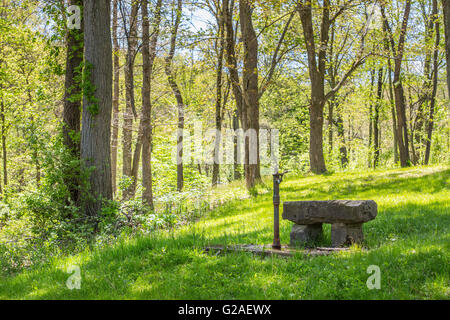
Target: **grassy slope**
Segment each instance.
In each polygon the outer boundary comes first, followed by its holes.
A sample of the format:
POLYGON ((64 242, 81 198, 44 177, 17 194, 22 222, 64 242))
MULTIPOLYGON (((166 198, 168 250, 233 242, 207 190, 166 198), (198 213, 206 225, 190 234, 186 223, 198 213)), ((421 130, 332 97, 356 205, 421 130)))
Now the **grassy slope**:
MULTIPOLYGON (((421 168, 358 172, 300 178, 288 177, 281 187, 282 200, 321 199, 374 199, 378 204, 378 217, 364 226, 367 250, 352 248, 351 252, 324 257, 262 258, 246 254, 207 255, 200 249, 204 244, 245 243, 272 243, 272 208, 270 192, 253 199, 234 201, 218 208, 207 218, 191 226, 172 233, 122 242, 113 248, 84 253, 73 257, 57 259, 48 265, 33 268, 11 278, 0 278, 0 298, 53 299, 219 299, 424 299, 448 299, 450 295, 449 239, 450 233, 450 194, 448 186, 450 170, 444 167, 421 168), (82 281, 80 290, 68 290, 64 283, 69 276, 64 269, 72 263, 81 267, 82 281), (381 290, 369 290, 366 285, 368 265, 379 265, 381 272, 381 290)), ((282 221, 281 226, 282 243, 288 243, 291 222, 282 221)), ((325 226, 323 245, 330 245, 329 225, 325 226)))

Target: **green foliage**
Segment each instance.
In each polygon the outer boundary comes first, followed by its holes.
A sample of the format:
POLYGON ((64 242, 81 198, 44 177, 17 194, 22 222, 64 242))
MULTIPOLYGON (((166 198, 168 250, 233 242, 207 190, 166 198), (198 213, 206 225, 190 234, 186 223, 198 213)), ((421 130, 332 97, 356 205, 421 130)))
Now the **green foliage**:
POLYGON ((98 98, 95 97, 96 87, 92 84, 91 79, 91 74, 93 66, 92 64, 88 62, 84 62, 83 73, 83 77, 82 86, 83 96, 86 100, 88 103, 87 109, 91 114, 92 116, 96 116, 99 112, 98 98))
POLYGON ((293 79, 281 76, 277 80, 262 98, 261 103, 262 113, 269 122, 271 128, 279 130, 280 158, 280 167, 290 170, 298 174, 307 172, 309 169, 309 161, 308 157, 309 143, 308 133, 309 127, 309 117, 306 97, 302 100, 302 92, 307 88, 297 83, 301 79, 301 75, 297 75, 298 79, 293 79))
MULTIPOLYGON (((260 100, 260 128, 279 129, 280 167, 291 171, 282 187, 282 199, 374 198, 380 205, 380 216, 366 227, 368 251, 356 247, 348 254, 310 259, 295 257, 288 261, 276 258, 259 260, 250 255, 208 256, 201 249, 207 243, 269 243, 271 239, 271 181, 266 179, 248 192, 242 181, 234 181, 232 165, 220 165, 220 186, 211 190, 211 166, 184 161, 184 191, 176 191, 176 167, 170 156, 175 143, 177 108, 163 68, 164 58, 157 55, 153 69, 152 94, 152 163, 154 208, 143 203, 140 177, 135 181, 138 190, 132 199, 123 200, 123 192, 135 182, 127 177, 120 179, 115 200, 105 201, 99 217, 86 217, 79 204, 93 195, 89 192, 89 170, 63 146, 61 135, 61 99, 64 95, 64 65, 67 54, 63 48, 67 32, 64 2, 6 1, 0 9, 0 100, 1 104, 0 123, 2 155, 0 217, 0 273, 6 274, 0 283, 0 298, 14 296, 63 298, 70 297, 226 298, 448 298, 448 191, 448 170, 441 167, 428 167, 410 170, 353 172, 368 166, 374 151, 369 142, 369 125, 373 123, 376 100, 369 72, 385 66, 391 53, 383 49, 384 36, 380 30, 370 30, 365 43, 375 53, 345 83, 336 97, 334 115, 328 116, 330 104, 324 106, 323 146, 328 173, 319 177, 294 178, 309 172, 309 109, 310 85, 301 24, 296 14, 281 46, 273 78, 266 82, 277 42, 292 9, 290 1, 255 1, 253 14, 258 40, 258 68, 260 91, 266 90, 260 100), (79 261, 92 276, 80 292, 67 292, 60 288, 67 276, 57 268, 72 259, 79 261), (364 288, 365 265, 378 262, 386 272, 386 291, 369 292, 364 288), (349 164, 344 168, 341 163, 341 147, 347 148, 349 164), (343 137, 337 137, 337 116, 343 123, 343 137), (74 203, 69 192, 74 189, 80 193, 80 202, 74 203), (332 146, 327 130, 332 128, 332 146), (36 282, 44 289, 28 291, 37 288, 36 282), (51 18, 44 25, 43 17, 51 18)), ((218 39, 215 23, 209 23, 197 33, 182 23, 176 46, 182 48, 174 58, 174 68, 185 106, 185 130, 193 133, 193 120, 200 120, 205 130, 215 127, 216 76, 218 39)), ((407 120, 418 163, 422 163, 427 137, 420 116, 426 121, 430 115, 430 102, 422 99, 429 89, 429 78, 420 64, 432 55, 433 37, 427 36, 424 28, 408 32, 402 75, 407 105, 407 120)), ((340 81, 359 48, 360 35, 369 3, 362 2, 337 16, 333 29, 334 56, 326 65, 326 92, 331 89, 329 68, 339 61, 335 80, 340 81)), ((448 98, 440 80, 438 85, 430 164, 449 164, 448 98)), ((394 162, 391 108, 394 102, 389 93, 388 80, 384 79, 382 100, 379 106, 380 168, 399 166, 394 162)), ((69 101, 86 100, 89 115, 99 114, 99 101, 91 81, 93 65, 87 61, 76 69, 75 83, 82 83, 82 95, 70 95, 69 101)), ((231 129, 236 107, 225 66, 223 82, 222 129, 231 129)), ((138 116, 141 110, 142 56, 138 49, 135 59, 135 105, 138 116)), ((429 19, 429 3, 421 3, 413 9, 410 26, 425 26, 429 19)), ((387 1, 387 13, 391 22, 400 21, 402 7, 387 1)), ((157 52, 164 52, 169 34, 161 32, 157 52)), ((289 224, 282 221, 282 238, 288 239, 289 224)), ((236 52, 239 67, 242 61, 242 44, 238 42, 236 52)), ((263 177, 273 170, 269 165, 261 165, 263 177)), ((394 38, 399 38, 400 24, 393 25, 394 38)), ((320 14, 314 9, 313 23, 319 25, 320 14)), ((318 245, 330 245, 327 235, 318 245)), ((122 91, 118 110, 124 111, 122 91)), ((117 168, 122 167, 120 144, 117 168)), ((72 140, 80 142, 80 134, 72 134, 72 140)), ((238 26, 239 13, 234 11, 234 22, 238 26)), ((133 128, 133 143, 137 137, 136 124, 133 128)), ((332 5, 330 9, 333 15, 339 9, 332 5)), ((120 89, 126 85, 121 76, 120 89)), ((123 61, 123 50, 117 54, 123 61)), ((163 24, 169 18, 163 14, 163 24)))

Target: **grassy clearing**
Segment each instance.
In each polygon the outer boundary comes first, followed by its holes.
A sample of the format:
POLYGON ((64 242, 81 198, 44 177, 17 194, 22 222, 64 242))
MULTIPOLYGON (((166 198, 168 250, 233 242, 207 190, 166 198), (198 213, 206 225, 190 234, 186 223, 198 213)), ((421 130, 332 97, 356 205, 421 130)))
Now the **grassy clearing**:
MULTIPOLYGON (((296 177, 287 176, 281 187, 281 200, 372 199, 378 203, 378 217, 364 226, 366 240, 365 245, 369 250, 353 247, 351 251, 324 257, 260 258, 247 253, 232 253, 216 256, 203 253, 201 249, 205 244, 235 244, 242 243, 267 244, 272 242, 272 206, 271 192, 259 195, 255 198, 231 201, 212 211, 210 215, 194 224, 169 233, 163 233, 148 237, 123 241, 108 249, 87 251, 75 256, 54 259, 50 264, 33 267, 13 277, 3 276, 0 280, 0 299, 238 299, 448 299, 450 295, 449 239, 450 233, 450 197, 449 184, 450 170, 446 167, 423 167, 419 168, 342 173, 322 176, 296 177), (65 273, 67 266, 76 264, 81 268, 81 290, 67 290, 65 283, 70 274, 65 273), (369 265, 379 265, 381 272, 381 290, 369 290, 365 284, 369 275, 366 271, 369 265)), ((281 236, 283 244, 289 241, 290 221, 281 221, 281 236)), ((330 246, 330 226, 325 225, 325 237, 319 245, 330 246)))

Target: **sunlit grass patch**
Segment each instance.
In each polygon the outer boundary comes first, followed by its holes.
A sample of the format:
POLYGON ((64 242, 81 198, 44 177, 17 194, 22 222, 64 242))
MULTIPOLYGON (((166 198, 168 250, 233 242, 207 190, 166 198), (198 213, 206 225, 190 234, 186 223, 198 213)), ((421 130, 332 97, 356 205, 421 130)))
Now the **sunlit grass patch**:
MULTIPOLYGON (((403 169, 340 173, 320 176, 295 177, 287 175, 281 186, 281 200, 372 199, 378 203, 378 217, 364 225, 365 243, 361 246, 354 246, 349 251, 322 257, 306 257, 300 254, 290 258, 270 257, 264 258, 247 253, 232 252, 220 255, 203 252, 204 246, 212 244, 271 244, 273 235, 273 212, 271 192, 258 192, 257 197, 232 197, 195 223, 167 232, 159 232, 146 237, 123 240, 108 248, 88 250, 76 256, 56 258, 44 265, 33 267, 13 277, 3 276, 0 282, 0 298, 53 299, 308 299, 448 299, 450 285, 449 242, 450 211, 449 168, 441 166, 403 169), (80 290, 69 290, 65 283, 69 275, 65 269, 72 264, 80 265, 82 280, 80 290), (366 284, 368 277, 367 268, 372 265, 380 266, 382 288, 369 290, 366 284)), ((288 221, 281 221, 281 239, 283 244, 289 243, 289 234, 292 224, 288 221)), ((320 245, 330 246, 330 225, 324 225, 325 236, 320 245)), ((231 187, 221 186, 223 193, 240 186, 235 182, 231 187)), ((270 179, 265 179, 265 188, 270 185, 270 179)))

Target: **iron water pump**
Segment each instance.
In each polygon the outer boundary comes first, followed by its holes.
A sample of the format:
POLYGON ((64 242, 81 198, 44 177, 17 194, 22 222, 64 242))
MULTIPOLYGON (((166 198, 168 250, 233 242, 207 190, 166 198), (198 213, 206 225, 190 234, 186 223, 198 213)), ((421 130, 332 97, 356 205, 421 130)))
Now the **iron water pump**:
POLYGON ((273 241, 272 248, 277 250, 281 250, 281 247, 279 231, 279 210, 280 200, 279 187, 283 179, 284 174, 288 173, 288 171, 284 171, 283 173, 279 173, 277 169, 276 171, 273 175, 273 194, 274 216, 274 237, 273 241))

